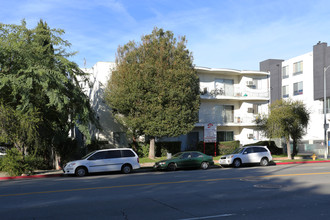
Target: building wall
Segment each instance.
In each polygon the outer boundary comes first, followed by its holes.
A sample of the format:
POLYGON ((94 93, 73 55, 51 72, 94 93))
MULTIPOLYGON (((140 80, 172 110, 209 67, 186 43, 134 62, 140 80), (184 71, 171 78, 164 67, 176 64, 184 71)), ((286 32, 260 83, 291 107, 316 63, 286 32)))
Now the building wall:
POLYGON ((270 102, 272 103, 277 100, 281 98, 281 92, 282 84, 281 75, 282 65, 283 60, 275 59, 270 59, 260 62, 260 71, 270 72, 271 73, 270 78, 270 102))
POLYGON ((108 81, 111 76, 111 72, 115 67, 115 63, 111 62, 98 62, 91 68, 82 68, 83 71, 90 74, 90 85, 83 84, 85 92, 88 96, 90 100, 92 107, 96 114, 100 124, 101 128, 99 129, 92 125, 90 126, 90 130, 94 139, 103 144, 107 147, 127 147, 128 143, 125 128, 115 120, 111 113, 110 107, 105 103, 104 96, 104 92, 108 81))
POLYGON ((322 68, 323 62, 319 60, 324 58, 321 56, 326 49, 326 44, 315 45, 313 52, 311 52, 291 58, 287 60, 267 60, 260 63, 260 70, 264 71, 268 68, 270 72, 271 84, 271 101, 273 102, 279 99, 286 99, 302 101, 310 112, 310 121, 307 127, 306 134, 301 141, 307 144, 319 143, 324 139, 323 126, 323 102, 315 99, 317 97, 323 96, 323 66, 322 68), (302 62, 302 71, 297 74, 294 68, 295 64, 301 62, 302 62), (302 82, 302 91, 294 92, 294 84, 298 83, 302 82), (287 95, 284 94, 283 86, 288 89, 287 95), (281 67, 280 74, 277 67, 281 67), (288 76, 284 77, 285 70, 288 76), (280 87, 275 85, 277 81, 281 83, 277 83, 280 87))
POLYGON ((307 134, 303 137, 302 141, 309 143, 313 143, 319 141, 323 139, 323 115, 322 113, 323 105, 322 101, 314 100, 314 89, 313 60, 313 52, 311 52, 286 60, 282 62, 282 66, 285 67, 287 66, 289 71, 288 77, 282 80, 282 86, 289 86, 289 96, 284 98, 282 93, 282 98, 286 99, 297 100, 302 101, 310 112, 310 122, 307 128, 307 134), (303 90, 302 94, 294 94, 294 84, 299 82, 303 82, 303 90), (293 65, 299 62, 303 62, 303 69, 302 73, 295 75, 293 65))
MULTIPOLYGON (((328 67, 330 64, 330 47, 327 46, 327 43, 320 43, 319 41, 319 43, 313 46, 313 54, 314 56, 313 61, 314 67, 313 65, 314 83, 314 99, 317 100, 323 100, 324 98, 324 67, 328 67)), ((326 72, 326 83, 327 81, 326 90, 326 97, 330 97, 330 82, 330 71, 330 67, 326 72)))
POLYGON ((209 122, 217 126, 217 132, 233 132, 234 136, 234 140, 239 140, 242 145, 252 143, 265 139, 257 130, 256 124, 254 123, 255 117, 259 114, 268 114, 269 92, 269 74, 264 72, 254 71, 243 71, 223 69, 209 69, 196 67, 200 81, 200 89, 202 93, 201 98, 201 104, 199 114, 199 120, 196 125, 199 129, 199 141, 203 141, 204 137, 204 131, 203 129, 209 122), (220 80, 230 80, 234 85, 227 87, 223 87, 223 93, 213 93, 219 87, 216 83, 220 80), (225 113, 225 106, 229 107, 228 111, 233 108, 232 113, 229 117, 230 121, 225 113))

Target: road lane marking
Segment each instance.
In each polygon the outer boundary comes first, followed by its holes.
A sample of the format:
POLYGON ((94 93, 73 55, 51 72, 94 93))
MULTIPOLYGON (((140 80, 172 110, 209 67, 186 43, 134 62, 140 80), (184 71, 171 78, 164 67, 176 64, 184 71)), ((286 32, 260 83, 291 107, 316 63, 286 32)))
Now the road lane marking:
POLYGON ((81 191, 94 190, 104 189, 123 188, 133 187, 148 186, 164 185, 171 184, 192 183, 201 182, 211 182, 229 180, 239 180, 243 178, 264 178, 285 177, 299 176, 318 175, 330 175, 330 172, 320 172, 316 173, 312 173, 292 174, 278 174, 274 175, 252 176, 243 177, 223 178, 207 179, 201 180, 188 180, 169 182, 147 183, 138 184, 126 185, 110 186, 98 187, 84 188, 72 189, 56 190, 50 191, 30 192, 24 193, 10 194, 6 194, 0 195, 0 197, 21 196, 25 195, 46 194, 52 193, 69 192, 81 191))
POLYGON ((198 217, 190 218, 182 219, 179 220, 198 220, 209 219, 213 218, 226 217, 236 215, 234 214, 221 214, 219 215, 210 216, 198 217))

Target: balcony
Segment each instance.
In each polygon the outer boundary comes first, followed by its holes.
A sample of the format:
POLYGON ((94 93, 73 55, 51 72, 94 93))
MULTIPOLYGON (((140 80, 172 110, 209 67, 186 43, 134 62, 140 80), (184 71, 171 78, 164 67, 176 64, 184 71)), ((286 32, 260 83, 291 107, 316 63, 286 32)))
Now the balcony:
POLYGON ((205 90, 201 91, 201 98, 204 99, 228 99, 247 100, 268 100, 269 98, 269 91, 267 90, 250 89, 246 88, 242 89, 239 87, 235 87, 233 88, 227 89, 223 89, 221 88, 208 91, 205 90))
POLYGON ((256 116, 249 116, 245 115, 243 116, 236 117, 232 116, 229 116, 228 119, 226 117, 222 118, 220 117, 216 119, 213 119, 213 120, 207 117, 200 118, 199 122, 194 126, 203 126, 207 123, 213 122, 212 123, 217 125, 218 126, 254 126, 256 125, 255 120, 256 116))

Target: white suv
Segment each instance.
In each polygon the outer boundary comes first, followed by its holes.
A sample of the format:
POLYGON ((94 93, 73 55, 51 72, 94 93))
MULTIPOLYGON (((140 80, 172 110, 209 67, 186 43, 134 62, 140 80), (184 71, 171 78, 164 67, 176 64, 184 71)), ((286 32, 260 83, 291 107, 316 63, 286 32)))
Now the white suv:
POLYGON ((140 168, 139 159, 136 153, 132 149, 128 148, 119 148, 115 149, 107 149, 94 151, 90 153, 85 156, 80 160, 73 161, 69 162, 64 166, 63 170, 64 174, 74 174, 79 177, 84 176, 89 173, 99 172, 116 171, 121 171, 126 174, 131 172, 134 169, 140 168))
POLYGON ((239 167, 243 164, 254 163, 258 163, 263 166, 267 166, 272 159, 271 153, 270 152, 267 147, 263 146, 247 146, 245 147, 236 149, 232 154, 228 155, 221 156, 220 160, 219 161, 220 165, 232 165, 235 167, 239 167))

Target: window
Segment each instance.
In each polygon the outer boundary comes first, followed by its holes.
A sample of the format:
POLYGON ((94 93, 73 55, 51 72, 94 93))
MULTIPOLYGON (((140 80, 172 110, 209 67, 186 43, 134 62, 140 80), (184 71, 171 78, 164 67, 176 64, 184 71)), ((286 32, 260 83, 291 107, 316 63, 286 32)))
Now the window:
POLYGON ((253 152, 266 152, 268 151, 264 148, 258 147, 253 147, 253 152))
POLYGON ((303 61, 299 61, 301 62, 297 62, 293 64, 293 75, 295 75, 302 74, 303 72, 303 61))
POLYGON ((233 141, 234 139, 234 132, 232 131, 221 131, 217 132, 217 142, 228 141, 233 141))
POLYGON ((191 152, 192 158, 204 157, 199 153, 195 152, 194 152, 192 154, 191 152))
POLYGON ((282 89, 282 98, 288 98, 289 96, 289 86, 287 85, 285 86, 283 86, 282 89))
POLYGON ((107 157, 107 152, 105 151, 101 151, 103 152, 98 152, 93 155, 89 158, 87 159, 89 160, 93 160, 106 159, 107 157))
POLYGON ((259 112, 260 104, 253 104, 253 114, 259 114, 259 112))
POLYGON ((288 78, 289 76, 289 66, 284 66, 282 69, 282 79, 288 78))
POLYGON ((134 153, 132 151, 128 150, 121 150, 122 157, 135 157, 134 153))
POLYGON ((234 106, 225 106, 227 105, 223 106, 223 110, 222 115, 225 123, 232 122, 234 121, 234 106))
POLYGON ((234 80, 230 79, 215 79, 215 94, 218 95, 233 96, 234 94, 234 80))
POLYGON ((303 82, 297 82, 299 83, 294 83, 294 94, 292 95, 299 95, 303 94, 303 82))
POLYGON ((253 153, 253 152, 252 148, 248 148, 242 153, 245 154, 253 153))
POLYGON ((113 151, 108 151, 108 158, 120 158, 121 156, 120 151, 118 150, 111 150, 113 151))

